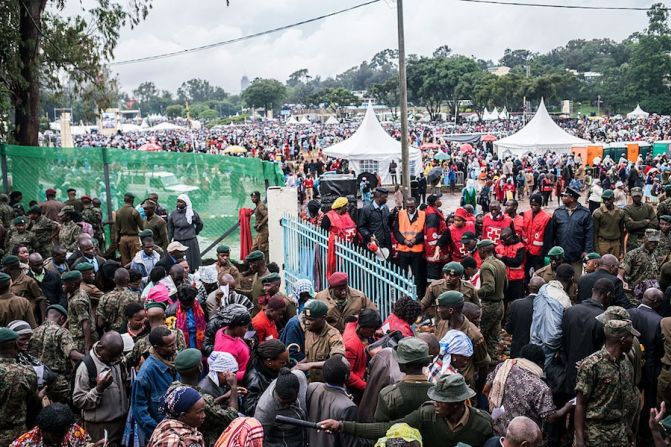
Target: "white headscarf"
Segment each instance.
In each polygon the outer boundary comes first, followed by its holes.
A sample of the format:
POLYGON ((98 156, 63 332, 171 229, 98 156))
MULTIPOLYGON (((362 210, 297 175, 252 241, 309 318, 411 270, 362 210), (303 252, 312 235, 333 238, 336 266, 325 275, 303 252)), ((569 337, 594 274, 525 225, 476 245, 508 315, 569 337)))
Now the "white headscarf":
POLYGON ((194 213, 193 208, 191 202, 189 198, 186 194, 181 194, 178 196, 178 200, 184 201, 186 205, 186 209, 185 216, 188 223, 191 224, 193 219, 194 213))
POLYGON ((235 373, 239 370, 237 361, 233 355, 227 352, 217 351, 213 351, 208 358, 209 369, 208 376, 218 387, 220 385, 218 375, 219 372, 228 372, 235 373))

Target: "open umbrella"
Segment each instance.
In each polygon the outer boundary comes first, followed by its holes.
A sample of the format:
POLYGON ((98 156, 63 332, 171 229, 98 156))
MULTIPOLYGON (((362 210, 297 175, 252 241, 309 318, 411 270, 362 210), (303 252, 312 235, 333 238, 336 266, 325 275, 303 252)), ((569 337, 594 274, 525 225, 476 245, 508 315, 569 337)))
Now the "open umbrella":
POLYGON ((497 140, 497 137, 493 135, 489 134, 482 136, 481 140, 485 142, 492 142, 497 140))
POLYGON ((433 159, 441 161, 446 160, 450 160, 451 158, 448 154, 442 151, 440 151, 434 155, 433 158, 433 159))
POLYGON ((146 143, 138 148, 139 151, 159 151, 162 149, 160 145, 153 143, 146 143))
POLYGON ((422 150, 431 149, 439 149, 440 147, 440 145, 435 143, 424 143, 418 148, 422 150))
POLYGON ((442 172, 443 172, 442 168, 438 167, 435 167, 430 170, 427 176, 427 182, 431 184, 442 177, 442 172))
POLYGON ((231 153, 235 154, 246 153, 247 151, 248 150, 243 147, 239 146, 229 146, 222 152, 225 153, 229 154, 231 153))
POLYGON ((460 145, 460 150, 463 152, 471 152, 473 151, 473 147, 471 144, 467 143, 460 145))

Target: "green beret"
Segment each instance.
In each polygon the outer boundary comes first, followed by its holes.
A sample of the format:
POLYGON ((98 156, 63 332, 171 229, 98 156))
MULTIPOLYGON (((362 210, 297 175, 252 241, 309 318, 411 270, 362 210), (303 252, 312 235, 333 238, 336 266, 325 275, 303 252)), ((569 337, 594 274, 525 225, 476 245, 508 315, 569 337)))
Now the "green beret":
POLYGON ((46 312, 48 313, 49 310, 55 310, 62 314, 63 316, 67 317, 68 315, 68 313, 66 309, 62 306, 58 304, 54 304, 47 307, 46 312))
POLYGON ((2 258, 2 265, 5 266, 16 264, 18 264, 20 261, 18 257, 18 256, 13 255, 9 255, 2 258))
POLYGON ((14 341, 18 338, 18 334, 12 330, 8 328, 4 327, 0 327, 0 343, 11 342, 9 341, 14 341))
POLYGON ((40 207, 36 205, 29 209, 27 214, 42 214, 42 211, 40 207))
POLYGON ((612 199, 614 198, 614 194, 613 190, 609 189, 607 189, 603 191, 601 197, 604 199, 612 199))
POLYGON ((303 312, 305 315, 305 317, 312 318, 321 318, 326 317, 328 310, 327 304, 322 301, 313 299, 308 301, 304 307, 303 312))
POLYGON ((463 304, 464 302, 464 297, 463 293, 456 291, 447 291, 440 294, 437 299, 437 305, 442 306, 447 306, 463 304))
POLYGON ((252 261, 256 261, 264 259, 264 255, 263 252, 257 250, 249 253, 245 259, 249 262, 252 261))
POLYGON ((66 283, 70 282, 81 281, 82 279, 82 275, 80 271, 76 270, 72 271, 69 271, 62 274, 61 278, 62 282, 66 283))
POLYGON ((595 252, 590 252, 592 253, 588 253, 585 257, 585 261, 587 261, 601 258, 601 256, 600 254, 595 252))
POLYGON ((178 372, 188 370, 194 368, 202 362, 202 355, 200 350, 191 348, 179 352, 175 358, 175 368, 178 372))
POLYGON ((667 193, 671 192, 671 184, 668 184, 664 186, 664 189, 666 193, 667 193))
POLYGON ((658 218, 663 221, 671 223, 671 215, 663 215, 658 218))
POLYGON ((0 273, 0 284, 3 284, 7 283, 11 280, 11 276, 5 273, 0 273))
POLYGON ((92 271, 94 268, 92 264, 87 262, 81 262, 77 264, 76 264, 74 268, 76 270, 80 272, 92 271))
POLYGON ((565 253, 563 248, 559 246, 555 246, 551 248, 548 253, 548 256, 561 256, 563 257, 565 253))
POLYGON ((272 273, 268 275, 267 275, 261 279, 262 284, 266 284, 276 282, 281 282, 281 278, 279 274, 277 273, 272 273))
POLYGON ((27 222, 25 218, 26 217, 18 217, 14 219, 13 223, 16 225, 26 224, 27 222))
POLYGON ((449 262, 443 267, 442 272, 445 274, 450 274, 460 276, 464 274, 464 269, 462 265, 458 262, 449 262))
POLYGON ((165 311, 167 307, 166 303, 161 302, 151 301, 147 301, 144 307, 145 307, 146 310, 154 308, 160 308, 165 311))
POLYGON ((218 254, 223 253, 230 253, 231 251, 230 247, 226 245, 221 245, 217 247, 216 251, 218 254))
POLYGON ((143 229, 138 235, 139 238, 153 237, 153 231, 150 229, 143 229))
POLYGON ((494 246, 496 245, 495 242, 492 241, 488 239, 483 239, 477 243, 476 248, 482 248, 487 247, 494 246))

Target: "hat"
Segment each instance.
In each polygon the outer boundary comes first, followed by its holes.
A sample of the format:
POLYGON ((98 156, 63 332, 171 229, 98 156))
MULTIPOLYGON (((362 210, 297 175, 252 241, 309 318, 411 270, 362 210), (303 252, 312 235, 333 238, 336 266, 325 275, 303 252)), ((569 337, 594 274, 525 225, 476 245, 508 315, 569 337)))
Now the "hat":
POLYGON ((543 198, 541 194, 535 193, 537 194, 532 194, 529 200, 530 200, 530 203, 535 203, 541 205, 542 205, 543 201, 543 198))
POLYGON ((361 327, 366 328, 379 329, 382 325, 382 321, 380 316, 378 312, 373 309, 366 308, 361 310, 359 314, 358 321, 358 325, 361 327))
POLYGON ((248 262, 263 260, 264 256, 263 252, 257 250, 251 252, 246 256, 245 260, 248 262))
POLYGON ((11 342, 9 341, 14 341, 18 338, 18 334, 16 333, 12 330, 8 328, 4 327, 0 327, 0 343, 11 342))
POLYGON ((83 195, 82 197, 81 195, 80 201, 84 202, 87 201, 92 201, 91 197, 88 195, 83 195))
POLYGON ((468 213, 465 209, 460 207, 461 208, 457 208, 455 212, 455 217, 458 217, 465 220, 468 218, 468 213))
POLYGON ((56 189, 50 188, 45 191, 46 196, 47 195, 56 195, 57 193, 56 189))
POLYGON ((596 259, 600 259, 601 257, 600 253, 592 252, 586 255, 584 259, 585 261, 585 262, 596 259))
POLYGON ((334 210, 339 209, 348 205, 348 199, 345 197, 338 197, 333 203, 331 207, 334 210))
POLYGON ((144 208, 146 207, 155 206, 157 205, 156 202, 150 199, 145 199, 142 203, 142 207, 144 208))
POLYGON ((660 241, 661 233, 660 231, 652 228, 647 228, 649 229, 646 229, 644 234, 646 239, 649 241, 654 242, 658 242, 660 241))
POLYGON ((81 262, 77 264, 76 264, 74 268, 74 270, 81 272, 91 271, 94 270, 94 266, 90 263, 88 262, 81 262))
POLYGON ((287 304, 285 300, 282 296, 278 295, 274 295, 267 301, 266 306, 268 309, 273 310, 277 310, 285 308, 287 304))
POLYGON ((5 266, 16 264, 18 264, 20 261, 18 257, 18 256, 13 255, 9 255, 2 258, 2 265, 5 266))
POLYGON ((570 187, 567 187, 562 195, 569 195, 577 199, 578 198, 580 197, 580 192, 579 192, 574 189, 570 187))
POLYGON ((614 199, 614 193, 611 189, 607 189, 603 191, 601 197, 604 199, 614 199))
POLYGON ((7 327, 12 330, 18 335, 34 334, 30 325, 26 321, 20 320, 15 320, 8 323, 7 327))
POLYGON ((178 386, 167 390, 162 408, 169 417, 175 420, 185 413, 202 398, 201 394, 193 388, 186 386, 178 386))
POLYGON ((386 188, 378 187, 375 190, 376 193, 385 195, 389 194, 389 192, 386 188))
POLYGON ((393 350, 393 358, 400 364, 406 364, 430 360, 432 358, 429 354, 429 347, 427 343, 418 337, 405 337, 399 341, 397 346, 393 350))
POLYGON ((68 316, 68 313, 66 309, 62 306, 58 304, 54 304, 47 307, 46 310, 47 314, 49 311, 50 310, 55 310, 61 314, 62 315, 66 317, 68 316))
POLYGON ((36 205, 29 208, 27 215, 28 214, 42 214, 42 211, 40 207, 36 205))
MULTIPOLYGON (((383 438, 378 439, 374 447, 384 447, 387 445, 387 441, 391 440, 395 441, 401 439, 407 443, 411 443, 416 442, 421 447, 422 447, 422 437, 419 431, 405 423, 396 423, 390 427, 383 438)), ((456 447, 463 447, 459 445, 463 443, 458 443, 456 447)))
POLYGON ((448 291, 441 293, 438 297, 436 301, 438 306, 446 306, 459 305, 464 303, 464 296, 462 292, 456 291, 448 291))
POLYGON ((328 310, 327 304, 322 301, 313 299, 307 302, 304 307, 303 312, 305 315, 305 317, 312 318, 322 318, 326 317, 328 310))
POLYGON ((658 218, 663 221, 671 223, 671 215, 663 215, 658 218))
POLYGON ((167 252, 169 253, 177 251, 182 252, 187 251, 188 247, 176 241, 174 241, 169 244, 168 243, 167 252))
POLYGON ((329 287, 337 287, 346 286, 348 283, 348 277, 347 273, 341 272, 335 272, 329 276, 327 280, 329 287))
POLYGON ((178 353, 175 359, 175 368, 178 372, 187 370, 195 367, 202 362, 202 355, 200 350, 192 348, 188 348, 178 353))
POLYGON ((132 193, 131 192, 127 192, 124 194, 124 198, 131 198, 135 199, 136 196, 132 193))
POLYGON ((459 374, 452 374, 450 375, 443 375, 434 386, 431 387, 427 392, 428 397, 435 401, 448 403, 461 402, 473 398, 476 394, 473 390, 468 387, 463 376, 459 374))
POLYGON ((441 197, 442 197, 442 193, 437 193, 439 194, 432 194, 428 196, 427 201, 426 199, 427 204, 432 205, 441 197))
POLYGON ((261 280, 262 284, 265 284, 277 282, 281 282, 281 278, 279 274, 277 273, 270 273, 262 278, 261 280))
POLYGON ((11 280, 11 276, 5 273, 0 272, 0 284, 4 284, 10 281, 11 280))
POLYGON ((300 279, 293 283, 293 289, 295 298, 299 298, 300 294, 307 292, 313 298, 315 294, 311 280, 305 279, 300 279))
POLYGON ((82 280, 82 274, 81 272, 77 270, 72 270, 74 271, 69 271, 62 274, 61 277, 62 282, 67 283, 71 282, 80 281, 82 280))
POLYGON ((154 308, 160 308, 165 311, 167 307, 167 303, 165 302, 153 301, 149 301, 149 295, 146 302, 145 303, 145 310, 148 310, 154 308))
POLYGON ((629 334, 638 337, 642 334, 634 329, 630 320, 611 320, 606 323, 604 327, 604 331, 606 335, 623 336, 629 334))
POLYGON ((460 263, 456 262, 448 262, 442 269, 443 274, 448 274, 460 276, 464 274, 464 269, 462 265, 460 263))
POLYGON ((562 256, 562 258, 565 254, 564 250, 562 247, 558 246, 555 246, 551 248, 548 253, 548 256, 554 257, 555 256, 562 256))
POLYGON ((639 187, 633 187, 635 188, 631 188, 630 192, 632 197, 635 196, 642 196, 643 194, 643 192, 641 188, 639 187))
POLYGON ((74 207, 70 205, 67 205, 62 208, 61 209, 58 214, 60 216, 64 216, 66 213, 73 212, 75 211, 74 207))
POLYGON ((493 246, 497 245, 492 241, 488 239, 484 239, 480 241, 479 241, 476 246, 477 249, 493 246))
POLYGON ((217 247, 216 251, 218 254, 229 253, 232 251, 228 245, 221 245, 217 247))
POLYGON ((15 226, 16 225, 22 225, 27 223, 25 217, 16 217, 13 222, 15 226))
POLYGON ((598 321, 604 324, 611 320, 628 320, 630 317, 629 313, 623 308, 619 306, 609 306, 604 312, 600 314, 595 317, 598 321))
POLYGON ((153 231, 150 229, 145 229, 141 231, 140 231, 138 235, 141 239, 148 237, 153 237, 153 231))
POLYGON ((468 231, 464 233, 463 233, 461 237, 461 241, 462 243, 465 242, 478 239, 477 238, 475 234, 475 233, 468 231))

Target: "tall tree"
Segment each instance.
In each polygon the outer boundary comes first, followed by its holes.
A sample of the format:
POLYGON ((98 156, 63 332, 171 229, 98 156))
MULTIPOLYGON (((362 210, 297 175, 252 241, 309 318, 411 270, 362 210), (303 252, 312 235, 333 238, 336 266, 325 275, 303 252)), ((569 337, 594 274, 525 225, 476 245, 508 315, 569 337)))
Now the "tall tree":
POLYGON ((343 107, 351 105, 360 105, 360 100, 348 90, 343 88, 328 88, 322 90, 312 97, 311 102, 315 104, 324 104, 326 108, 339 115, 343 107))
POLYGON ((374 84, 368 89, 368 94, 374 98, 377 102, 385 105, 390 108, 393 118, 396 119, 398 115, 398 108, 400 105, 400 93, 398 76, 387 80, 382 83, 374 84))
POLYGON ((268 79, 256 78, 242 94, 242 98, 247 106, 255 108, 263 107, 267 115, 269 110, 273 110, 278 108, 286 96, 286 87, 278 81, 273 79, 268 79))

